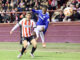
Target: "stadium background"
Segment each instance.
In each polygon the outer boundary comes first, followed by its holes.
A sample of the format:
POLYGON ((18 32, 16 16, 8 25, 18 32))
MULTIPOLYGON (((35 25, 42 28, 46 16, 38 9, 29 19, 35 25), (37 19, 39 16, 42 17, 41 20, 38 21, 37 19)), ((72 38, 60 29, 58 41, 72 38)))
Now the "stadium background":
MULTIPOLYGON (((20 28, 18 28, 11 36, 9 33, 13 26, 22 19, 25 15, 25 11, 28 11, 29 9, 34 7, 34 9, 41 9, 42 4, 43 5, 47 5, 48 6, 48 10, 50 15, 50 22, 47 33, 46 32, 45 38, 46 43, 47 41, 47 46, 46 48, 42 48, 40 41, 41 42, 40 38, 38 41, 38 48, 35 54, 35 58, 31 59, 33 58, 29 57, 29 54, 23 56, 20 60, 26 60, 24 59, 31 60, 80 60, 80 32, 80 23, 79 12, 80 11, 76 10, 80 8, 80 4, 79 2, 80 0, 26 0, 28 1, 24 0, 0 0, 0 60, 18 60, 17 58, 18 52, 19 54, 18 50, 22 47, 19 45, 19 41, 21 40, 20 32, 20 28), (67 7, 67 5, 71 5, 72 8, 73 6, 76 11, 76 14, 74 14, 74 19, 70 18, 71 19, 72 19, 71 21, 67 22, 63 22, 63 20, 65 16, 61 13, 64 13, 62 12, 66 4, 67 7), (58 2, 55 4, 50 4, 53 2, 58 2), (57 11, 58 12, 57 14, 53 11, 57 11), (53 16, 57 16, 56 18, 53 16), (77 17, 75 17, 76 15, 77 17), (24 2, 21 2, 22 1, 24 2), (26 4, 27 3, 29 4, 26 4), (27 6, 24 6, 25 5, 27 6), (78 16, 77 15, 78 13, 78 16)), ((33 17, 32 17, 35 21, 36 22, 37 17, 38 16, 32 13, 33 17)), ((28 54, 30 51, 31 47, 30 45, 29 51, 28 54)))
MULTIPOLYGON (((48 11, 50 16, 50 21, 51 21, 47 32, 45 36, 46 42, 69 42, 78 43, 80 42, 79 38, 80 36, 79 32, 80 34, 79 27, 80 24, 79 23, 80 17, 79 19, 80 13, 79 15, 79 10, 78 10, 80 6, 80 4, 78 0, 64 0, 66 1, 62 0, 2 0, 2 1, 0 0, 1 7, 0 14, 0 23, 1 21, 0 26, 0 34, 1 32, 0 36, 0 40, 1 42, 4 41, 2 42, 6 41, 4 42, 10 41, 8 42, 13 41, 15 42, 21 40, 21 37, 19 33, 20 33, 20 27, 17 31, 16 30, 14 34, 10 36, 9 32, 14 25, 21 20, 24 16, 25 18, 26 11, 29 11, 30 8, 38 9, 42 9, 41 8, 42 5, 46 5, 48 7, 48 11), (65 17, 63 14, 64 7, 65 8, 70 5, 71 8, 72 6, 75 12, 76 9, 75 15, 73 12, 73 17, 68 17, 72 20, 69 22, 63 22, 63 20, 65 17), (78 8, 77 6, 78 4, 78 8), (77 15, 79 16, 76 16, 77 15)), ((36 23, 37 20, 37 14, 35 14, 31 12, 32 13, 32 17, 36 23)))

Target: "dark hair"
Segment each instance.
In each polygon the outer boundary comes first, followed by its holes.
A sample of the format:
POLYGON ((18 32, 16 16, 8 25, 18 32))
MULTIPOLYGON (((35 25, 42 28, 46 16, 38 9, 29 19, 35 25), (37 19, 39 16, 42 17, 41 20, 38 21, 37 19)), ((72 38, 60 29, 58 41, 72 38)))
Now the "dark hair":
POLYGON ((26 14, 30 14, 31 16, 31 12, 29 11, 27 11, 26 14))
POLYGON ((45 8, 47 11, 47 6, 45 5, 43 5, 42 8, 45 8))

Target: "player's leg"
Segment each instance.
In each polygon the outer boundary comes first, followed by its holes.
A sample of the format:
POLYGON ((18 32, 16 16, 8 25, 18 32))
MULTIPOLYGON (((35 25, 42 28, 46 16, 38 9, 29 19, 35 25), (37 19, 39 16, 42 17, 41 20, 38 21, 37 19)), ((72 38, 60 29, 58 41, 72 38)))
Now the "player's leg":
POLYGON ((37 26, 38 31, 39 29, 40 38, 41 36, 42 46, 45 47, 46 47, 45 41, 44 34, 42 30, 43 27, 45 31, 45 26, 41 25, 42 26, 37 26))
POLYGON ((42 42, 43 47, 46 47, 45 41, 44 34, 43 32, 40 32, 40 35, 42 42))
POLYGON ((36 40, 38 40, 39 36, 39 31, 37 27, 36 29, 35 27, 34 32, 37 38, 36 40))
POLYGON ((44 40, 44 36, 43 32, 40 32, 40 36, 43 44, 45 41, 44 40))
MULTIPOLYGON (((27 48, 26 49, 29 47, 30 43, 31 42, 27 42, 27 48)), ((26 55, 27 50, 25 50, 24 52, 26 55)), ((18 50, 21 52, 22 50, 23 49, 18 50)))
POLYGON ((33 45, 31 53, 32 58, 33 57, 33 53, 34 53, 37 47, 37 43, 35 39, 32 39, 31 42, 32 46, 33 45))
POLYGON ((28 44, 27 40, 25 40, 21 43, 23 43, 23 45, 21 53, 23 56, 23 54, 26 49, 28 44))
POLYGON ((26 49, 28 42, 27 44, 27 40, 23 40, 22 42, 23 46, 21 52, 18 56, 19 59, 23 54, 26 49))
POLYGON ((43 27, 45 28, 45 26, 38 26, 37 27, 35 30, 37 36, 39 37, 39 33, 40 35, 43 47, 46 47, 44 36, 44 33, 42 32, 41 31, 43 27))
POLYGON ((42 31, 41 31, 43 27, 44 26, 37 26, 36 30, 35 28, 36 34, 36 36, 37 34, 39 38, 39 33, 42 41, 43 44, 44 42, 44 35, 42 31))

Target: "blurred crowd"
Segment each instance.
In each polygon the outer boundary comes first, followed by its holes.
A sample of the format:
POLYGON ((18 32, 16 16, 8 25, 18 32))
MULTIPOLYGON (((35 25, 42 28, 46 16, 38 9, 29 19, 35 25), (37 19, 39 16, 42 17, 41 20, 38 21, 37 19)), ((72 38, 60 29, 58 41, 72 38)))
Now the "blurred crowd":
MULTIPOLYGON (((31 7, 32 8, 38 10, 39 8, 40 10, 42 6, 45 5, 48 7, 48 10, 60 10, 61 11, 54 11, 56 12, 52 11, 52 12, 49 11, 50 19, 50 21, 55 22, 69 21, 67 20, 72 21, 80 20, 80 16, 79 18, 80 14, 80 10, 79 12, 80 4, 79 2, 80 0, 0 0, 0 23, 15 23, 22 19, 22 18, 26 16, 25 15, 26 13, 23 11, 29 11, 31 7), (68 7, 68 6, 73 8, 74 10, 73 15, 66 18, 65 17, 64 12, 63 14, 63 10, 67 7, 68 7), (25 13, 15 13, 17 12, 23 12, 25 13), (12 13, 7 13, 7 12, 11 12, 12 13)), ((37 14, 32 13, 32 17, 36 23, 37 20, 37 14)))
POLYGON ((60 10, 55 12, 54 12, 52 16, 52 19, 50 19, 54 22, 63 22, 68 21, 66 22, 75 21, 80 21, 80 0, 68 0, 64 5, 63 3, 63 7, 62 5, 59 9, 56 10, 60 10), (64 13, 64 9, 66 8, 69 7, 73 9, 73 14, 70 16, 65 16, 64 13))

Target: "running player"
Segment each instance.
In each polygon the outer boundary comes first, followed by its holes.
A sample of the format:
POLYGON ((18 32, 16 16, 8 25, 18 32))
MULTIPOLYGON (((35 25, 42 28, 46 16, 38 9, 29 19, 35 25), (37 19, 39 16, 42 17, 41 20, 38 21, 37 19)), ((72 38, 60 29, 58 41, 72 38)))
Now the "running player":
POLYGON ((42 43, 43 47, 47 47, 46 46, 44 39, 44 35, 47 30, 49 22, 49 14, 47 12, 47 8, 48 7, 44 6, 43 5, 42 10, 38 10, 32 9, 32 13, 33 12, 38 14, 38 18, 37 27, 36 26, 35 31, 39 38, 39 33, 42 41, 42 43))
POLYGON ((21 56, 22 56, 28 45, 28 42, 32 44, 33 45, 32 50, 30 55, 33 57, 33 53, 35 52, 37 45, 36 39, 38 38, 34 38, 34 37, 31 33, 31 28, 35 28, 36 26, 35 22, 32 20, 31 19, 31 13, 29 11, 26 16, 26 18, 24 18, 18 23, 14 26, 10 32, 10 34, 12 34, 14 30, 20 26, 21 24, 22 26, 22 39, 23 37, 22 42, 23 46, 21 52, 18 56, 19 59, 21 56))

